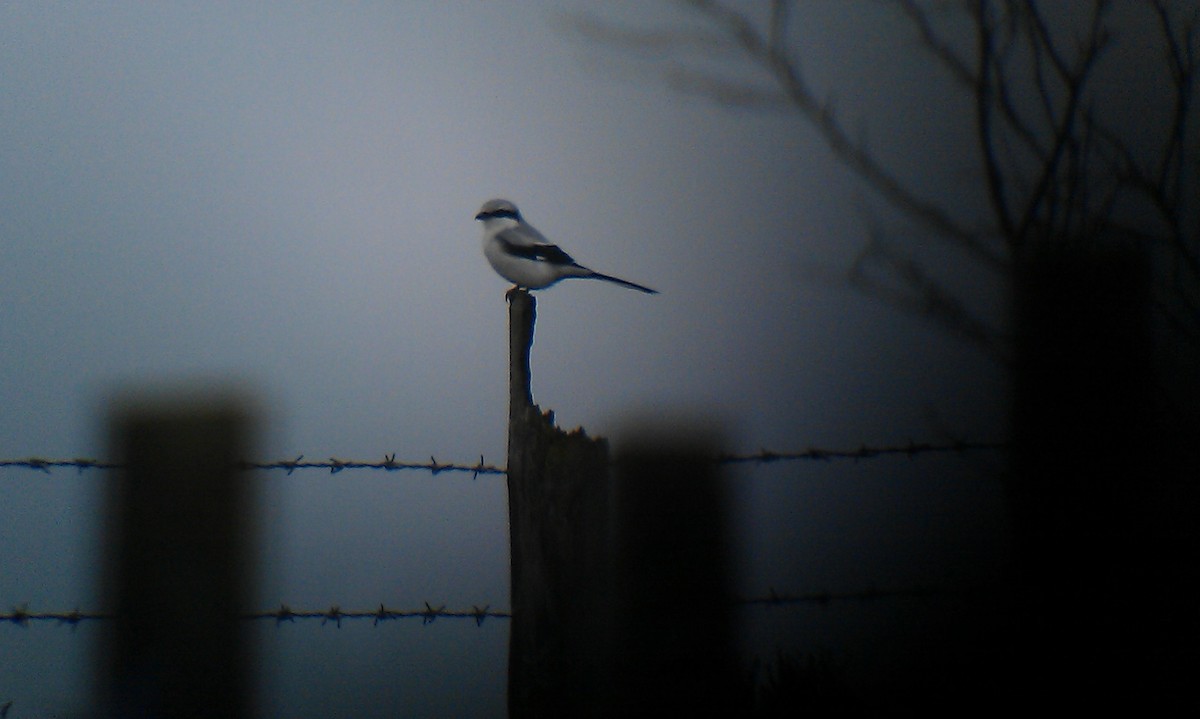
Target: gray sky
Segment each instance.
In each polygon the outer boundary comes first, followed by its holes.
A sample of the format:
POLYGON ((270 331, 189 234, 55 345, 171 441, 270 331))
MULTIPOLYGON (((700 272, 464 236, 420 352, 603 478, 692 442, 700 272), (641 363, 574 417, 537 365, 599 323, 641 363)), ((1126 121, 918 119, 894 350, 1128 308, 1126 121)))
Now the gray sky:
MULTIPOLYGON (((0 6, 0 457, 103 457, 106 403, 134 385, 239 381, 253 388, 264 406, 263 458, 428 459, 503 464, 506 414, 506 285, 483 261, 474 214, 483 200, 502 195, 584 264, 659 289, 653 298, 603 283, 570 280, 541 293, 533 366, 535 399, 565 426, 616 436, 624 419, 705 415, 725 427, 729 451, 844 447, 999 435, 1001 372, 988 358, 924 323, 852 292, 823 270, 844 270, 865 241, 868 220, 891 222, 889 214, 839 165, 805 123, 783 109, 733 109, 670 88, 662 73, 674 61, 665 50, 616 49, 572 34, 566 21, 582 9, 635 26, 689 27, 695 20, 671 3, 516 2, 233 4, 6 2, 0 6)), ((508 607, 506 501, 501 478, 308 472, 266 478, 263 607, 420 607, 423 602, 508 607)), ((958 541, 997 533, 995 476, 986 459, 771 467, 739 477, 743 593, 857 590, 941 579, 991 558, 992 544, 958 541)), ((277 716, 371 715, 390 706, 409 716, 502 715, 507 623, 442 622, 265 627, 264 703, 277 716)), ((916 52, 916 40, 875 4, 816 3, 795 31, 813 81, 834 96, 848 124, 917 185, 943 197, 978 178, 966 150, 968 107, 943 94, 949 82, 916 52)), ((52 611, 94 606, 99 474, 0 472, 0 606, 52 611)), ((84 710, 92 627, 0 626, 0 703, 14 699, 13 718, 84 710)), ((781 626, 814 645, 833 643, 830 616, 777 611, 746 634, 764 654, 781 626)), ((998 302, 988 279, 950 255, 943 266, 986 307, 998 302)), ((959 190, 963 213, 981 207, 979 197, 959 190)), ((717 58, 736 77, 755 77, 749 68, 717 58)))

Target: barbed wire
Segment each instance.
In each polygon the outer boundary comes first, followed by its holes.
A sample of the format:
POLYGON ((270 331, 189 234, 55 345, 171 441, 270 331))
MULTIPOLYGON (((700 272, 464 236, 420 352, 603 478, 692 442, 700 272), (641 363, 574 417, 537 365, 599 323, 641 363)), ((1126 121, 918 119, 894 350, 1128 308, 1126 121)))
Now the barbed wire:
POLYGON ((374 626, 383 621, 396 620, 419 617, 423 624, 430 624, 438 618, 474 619, 477 626, 481 626, 484 620, 490 617, 506 619, 511 618, 511 613, 505 611, 491 610, 489 604, 483 607, 473 606, 470 611, 447 610, 445 604, 435 607, 425 601, 423 609, 408 611, 389 609, 382 603, 376 610, 346 611, 335 605, 326 610, 295 611, 282 604, 278 610, 260 612, 244 615, 247 620, 274 619, 277 625, 286 622, 293 622, 297 620, 318 619, 322 625, 332 622, 340 628, 341 620, 372 619, 374 626))
POLYGON ((55 468, 76 468, 80 474, 89 469, 98 469, 103 470, 120 469, 122 465, 90 459, 46 459, 38 457, 30 457, 25 459, 8 459, 0 460, 0 468, 7 467, 20 467, 38 470, 48 474, 55 468))
POLYGON ((984 450, 996 451, 1008 449, 1008 444, 999 442, 977 442, 955 441, 941 444, 929 443, 918 443, 910 441, 906 444, 874 447, 863 445, 855 449, 844 450, 812 448, 795 452, 776 452, 764 449, 754 454, 724 454, 717 457, 717 463, 722 464, 751 463, 769 463, 781 461, 812 460, 818 461, 871 459, 880 457, 902 455, 912 458, 922 454, 939 453, 959 453, 984 450))
POLYGON ((111 615, 93 612, 83 612, 77 609, 70 612, 30 612, 25 606, 15 607, 8 613, 0 613, 0 624, 5 622, 22 626, 27 626, 32 622, 54 621, 60 624, 75 626, 83 622, 110 619, 111 615))
MULTIPOLYGON (((337 605, 318 610, 293 610, 285 604, 274 610, 243 614, 241 618, 249 620, 274 619, 277 624, 299 620, 320 620, 321 624, 332 622, 339 626, 342 620, 371 619, 375 622, 413 618, 421 618, 423 624, 428 624, 441 617, 458 619, 471 618, 480 626, 486 618, 512 618, 509 612, 492 610, 488 604, 482 607, 472 606, 471 610, 449 610, 444 604, 435 607, 426 601, 423 609, 407 610, 391 609, 382 604, 375 610, 343 610, 337 605)), ((69 612, 31 612, 24 606, 19 606, 6 613, 0 613, 0 622, 26 626, 34 622, 54 622, 64 625, 77 625, 84 622, 112 619, 114 615, 100 612, 86 612, 76 609, 69 612)))
POLYGON ((332 475, 345 470, 366 469, 390 471, 417 470, 427 471, 435 476, 443 472, 470 472, 473 480, 480 475, 505 475, 507 470, 485 463, 482 454, 478 463, 471 465, 452 463, 440 463, 431 455, 429 462, 414 462, 396 461, 396 454, 388 454, 382 461, 370 462, 332 458, 326 461, 305 461, 302 454, 294 460, 267 462, 241 462, 238 467, 248 470, 284 470, 289 475, 298 469, 328 469, 332 475))
MULTIPOLYGON (((492 609, 490 605, 479 606, 473 605, 470 610, 450 610, 444 604, 436 606, 424 601, 424 608, 412 610, 392 609, 381 603, 375 610, 342 610, 338 604, 325 609, 294 610, 284 603, 278 609, 243 614, 242 618, 249 620, 272 619, 278 624, 307 620, 319 620, 321 626, 330 623, 340 627, 343 620, 372 620, 373 626, 385 621, 420 618, 423 625, 432 624, 437 618, 472 619, 480 627, 487 618, 512 619, 510 611, 492 609)), ((733 599, 734 606, 779 606, 809 604, 826 605, 837 602, 863 601, 959 595, 967 595, 996 589, 983 587, 953 588, 926 586, 917 586, 905 588, 887 589, 872 588, 847 592, 779 593, 772 587, 766 596, 733 599)), ((25 606, 19 606, 6 613, 0 613, 0 622, 24 626, 37 622, 54 622, 58 624, 74 626, 84 622, 113 619, 113 615, 99 612, 85 612, 78 609, 68 612, 32 612, 25 606)))
MULTIPOLYGON (((910 457, 934 453, 959 453, 984 450, 1003 450, 1008 448, 1006 443, 957 441, 943 444, 909 442, 903 445, 879 446, 861 446, 855 449, 833 449, 811 448, 799 451, 780 452, 764 449, 748 454, 719 454, 712 460, 718 464, 765 464, 786 461, 813 461, 858 460, 900 455, 910 457)), ((397 461, 395 454, 388 454, 380 461, 345 460, 334 457, 327 460, 306 460, 302 454, 295 459, 264 462, 240 461, 237 465, 240 470, 283 470, 288 476, 297 470, 312 469, 323 469, 335 474, 347 470, 426 471, 435 476, 445 472, 470 473, 474 479, 481 475, 506 475, 506 469, 485 463, 483 455, 476 464, 442 463, 431 456, 428 462, 397 461)), ((55 468, 72 468, 81 474, 87 470, 108 470, 121 469, 125 466, 119 463, 83 458, 67 459, 48 459, 34 456, 22 459, 0 459, 0 467, 18 467, 36 470, 49 474, 55 468)))
MULTIPOLYGON (((321 461, 305 460, 303 454, 292 460, 281 460, 266 462, 240 461, 236 464, 237 468, 245 470, 283 470, 289 475, 299 469, 328 469, 332 475, 347 470, 368 469, 389 471, 418 470, 427 471, 434 475, 444 472, 471 473, 473 479, 480 475, 505 475, 507 470, 485 463, 482 454, 477 464, 439 463, 432 455, 428 462, 416 462, 396 461, 396 454, 388 454, 380 461, 343 460, 335 457, 321 461)), ((38 457, 30 457, 23 459, 0 459, 0 467, 22 467, 49 473, 55 468, 75 468, 79 474, 92 469, 106 470, 124 469, 124 464, 90 459, 49 459, 38 457)))

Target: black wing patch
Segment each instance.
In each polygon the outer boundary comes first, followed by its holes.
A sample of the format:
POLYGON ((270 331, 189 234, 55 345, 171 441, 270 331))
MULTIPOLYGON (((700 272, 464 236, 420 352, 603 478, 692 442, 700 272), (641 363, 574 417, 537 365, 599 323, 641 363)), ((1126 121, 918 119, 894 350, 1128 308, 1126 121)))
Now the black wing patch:
POLYGON ((497 239, 507 254, 518 257, 561 265, 572 265, 576 264, 572 257, 556 245, 540 243, 529 245, 517 245, 507 240, 501 235, 497 235, 497 239))

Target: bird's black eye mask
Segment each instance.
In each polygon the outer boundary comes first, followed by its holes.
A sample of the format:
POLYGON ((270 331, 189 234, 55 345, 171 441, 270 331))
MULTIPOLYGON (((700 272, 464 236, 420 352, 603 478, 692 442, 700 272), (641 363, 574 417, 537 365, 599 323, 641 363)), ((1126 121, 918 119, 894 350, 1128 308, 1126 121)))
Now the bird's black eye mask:
POLYGON ((519 214, 513 211, 504 209, 506 210, 499 210, 479 213, 475 219, 482 220, 497 218, 507 218, 517 220, 519 221, 519 214))

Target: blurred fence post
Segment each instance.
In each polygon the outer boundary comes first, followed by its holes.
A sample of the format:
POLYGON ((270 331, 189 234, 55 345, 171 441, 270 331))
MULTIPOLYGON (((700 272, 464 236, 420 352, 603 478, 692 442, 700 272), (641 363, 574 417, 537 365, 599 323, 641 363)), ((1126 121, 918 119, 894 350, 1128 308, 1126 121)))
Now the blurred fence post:
POLYGON ((641 427, 620 442, 613 493, 613 560, 610 621, 606 636, 610 649, 606 670, 605 709, 599 716, 734 716, 738 703, 731 579, 732 553, 728 490, 715 459, 721 448, 710 432, 684 428, 663 430, 641 427))
POLYGON ((251 672, 254 666, 248 624, 240 618, 250 597, 254 569, 251 561, 253 478, 237 466, 249 453, 251 421, 242 403, 232 400, 202 403, 168 401, 124 407, 110 418, 111 448, 123 468, 112 478, 107 497, 106 571, 103 578, 106 609, 113 617, 98 657, 98 705, 103 717, 249 717, 252 712, 251 672))
POLYGON ((1194 706, 1196 619, 1194 592, 1198 560, 1194 527, 1196 471, 1180 467, 1178 431, 1156 406, 1157 387, 1153 356, 1150 271, 1143 249, 1130 242, 1127 246, 1051 248, 1025 262, 1017 276, 1015 400, 1013 410, 1013 467, 1008 489, 1013 515, 1017 565, 1018 625, 1006 670, 1015 675, 1009 682, 1019 706, 1034 700, 1051 710, 1069 708, 1075 712, 1101 709, 1159 715, 1170 700, 1187 695, 1194 706), (1183 511, 1172 506, 1185 497, 1192 507, 1183 511))

